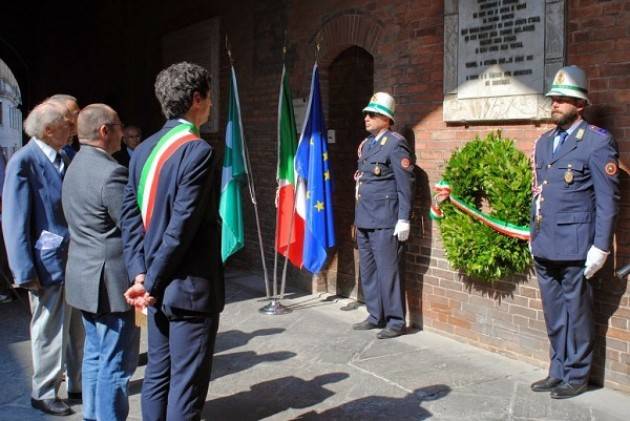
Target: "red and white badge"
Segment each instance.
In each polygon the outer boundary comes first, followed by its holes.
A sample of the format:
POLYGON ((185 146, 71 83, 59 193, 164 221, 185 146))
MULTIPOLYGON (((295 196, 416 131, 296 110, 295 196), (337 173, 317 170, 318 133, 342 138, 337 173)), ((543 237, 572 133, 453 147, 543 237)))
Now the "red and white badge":
POLYGON ((605 166, 605 170, 606 174, 610 176, 614 176, 618 171, 618 167, 616 163, 617 162, 612 161, 610 162, 608 162, 605 166))

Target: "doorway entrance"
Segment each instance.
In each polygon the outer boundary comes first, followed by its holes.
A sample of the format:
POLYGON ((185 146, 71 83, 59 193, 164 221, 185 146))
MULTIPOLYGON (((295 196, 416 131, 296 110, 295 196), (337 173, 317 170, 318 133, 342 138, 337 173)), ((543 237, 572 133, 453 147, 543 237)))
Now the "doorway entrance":
POLYGON ((342 51, 331 64, 329 70, 329 108, 328 127, 335 131, 335 143, 329 144, 331 165, 335 180, 334 205, 337 246, 337 270, 336 291, 329 291, 341 296, 358 298, 358 254, 352 236, 351 228, 354 220, 355 194, 355 184, 353 176, 357 165, 357 147, 367 135, 365 130, 361 111, 367 104, 373 92, 374 61, 372 55, 362 48, 354 46, 342 51))

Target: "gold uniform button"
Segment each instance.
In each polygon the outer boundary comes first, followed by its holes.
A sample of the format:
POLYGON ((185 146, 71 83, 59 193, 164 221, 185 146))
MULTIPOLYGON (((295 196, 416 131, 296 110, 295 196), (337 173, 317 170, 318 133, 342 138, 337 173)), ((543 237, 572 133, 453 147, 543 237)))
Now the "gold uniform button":
POLYGON ((552 166, 553 165, 549 164, 548 163, 547 168, 551 168, 552 166))
POLYGON ((572 164, 568 164, 568 168, 572 168, 572 164))
POLYGON ((544 185, 548 184, 548 182, 549 181, 545 180, 543 182, 544 185))

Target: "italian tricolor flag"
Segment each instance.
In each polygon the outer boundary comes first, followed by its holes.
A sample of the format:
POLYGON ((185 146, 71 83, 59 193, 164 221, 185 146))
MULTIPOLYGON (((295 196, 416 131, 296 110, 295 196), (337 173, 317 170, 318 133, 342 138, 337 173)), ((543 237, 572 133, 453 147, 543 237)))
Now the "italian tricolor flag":
POLYGON ((276 205, 277 209, 277 218, 275 243, 277 252, 290 259, 295 266, 301 268, 303 263, 304 219, 295 209, 296 175, 294 168, 294 163, 297 146, 297 134, 293 107, 286 66, 283 66, 282 78, 280 89, 278 111, 278 148, 277 181, 278 185, 276 205))

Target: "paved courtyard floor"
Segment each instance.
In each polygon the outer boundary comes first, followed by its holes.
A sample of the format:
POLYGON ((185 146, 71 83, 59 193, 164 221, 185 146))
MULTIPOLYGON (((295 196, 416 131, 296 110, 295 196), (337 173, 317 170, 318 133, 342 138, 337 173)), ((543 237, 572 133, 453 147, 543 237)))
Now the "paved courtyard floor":
MULTIPOLYGON (((262 298, 263 285, 261 278, 242 272, 231 272, 227 278, 227 305, 221 319, 214 359, 213 379, 206 400, 203 419, 214 420, 426 420, 630 420, 630 396, 607 389, 594 389, 576 398, 560 401, 530 391, 528 384, 545 376, 545 372, 533 366, 463 344, 433 333, 417 331, 396 339, 377 340, 374 331, 352 331, 351 324, 367 317, 363 306, 351 312, 339 310, 350 301, 324 295, 315 295, 293 292, 282 302, 293 311, 282 316, 266 316, 257 311, 266 303, 262 298)), ((29 315, 21 303, 0 304, 0 421, 26 421, 64 418, 46 416, 30 407, 30 386, 31 364, 28 330, 29 315)), ((140 394, 144 365, 139 365, 131 384, 130 420, 140 420, 140 394)), ((76 414, 64 419, 80 420, 81 406, 75 406, 76 414)), ((146 332, 142 333, 141 353, 146 351, 146 332)))

